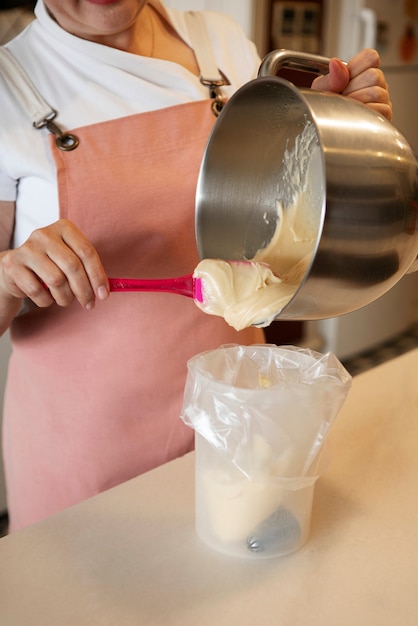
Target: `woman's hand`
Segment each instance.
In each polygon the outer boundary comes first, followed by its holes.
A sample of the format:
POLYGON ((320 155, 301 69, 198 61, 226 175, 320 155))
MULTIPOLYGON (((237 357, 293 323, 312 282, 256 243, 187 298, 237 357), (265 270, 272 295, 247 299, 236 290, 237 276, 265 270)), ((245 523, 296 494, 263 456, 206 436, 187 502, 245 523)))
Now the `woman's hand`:
POLYGON ((392 119, 392 106, 387 85, 384 74, 380 68, 380 57, 376 50, 364 49, 356 55, 346 64, 335 58, 331 59, 328 74, 316 78, 312 84, 312 89, 335 92, 355 99, 365 104, 390 120, 392 119))
POLYGON ((108 280, 98 254, 93 246, 73 223, 62 219, 46 227, 35 230, 24 244, 17 248, 3 253, 0 260, 0 298, 3 310, 9 300, 9 308, 13 308, 12 300, 19 300, 28 297, 39 307, 47 307, 55 302, 60 306, 68 306, 76 299, 84 309, 93 309, 96 299, 103 300, 109 296, 108 280))

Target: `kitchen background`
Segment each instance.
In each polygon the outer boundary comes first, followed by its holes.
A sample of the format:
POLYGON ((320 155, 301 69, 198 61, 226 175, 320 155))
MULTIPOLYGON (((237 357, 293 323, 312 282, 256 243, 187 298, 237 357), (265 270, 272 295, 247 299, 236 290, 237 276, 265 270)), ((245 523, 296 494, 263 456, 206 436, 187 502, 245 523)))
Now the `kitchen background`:
MULTIPOLYGON (((164 0, 167 6, 184 10, 214 10, 228 13, 241 24, 248 36, 255 41, 261 56, 276 48, 297 49, 347 59, 364 47, 375 47, 379 50, 392 97, 395 123, 418 154, 418 118, 415 111, 418 98, 418 0, 170 0, 164 0)), ((392 356, 391 341, 399 339, 400 350, 418 342, 418 272, 402 279, 400 283, 378 301, 359 311, 339 318, 303 324, 297 322, 273 323, 267 339, 280 343, 287 341, 299 342, 322 351, 332 350, 345 363, 360 358, 383 345, 388 356, 392 356)), ((0 18, 0 43, 4 43, 30 21, 32 2, 20 2, 16 0, 7 0, 1 3, 0 18)), ((0 338, 0 401, 3 393, 10 349, 8 334, 0 338)), ((6 499, 0 453, 0 514, 6 511, 6 499)))

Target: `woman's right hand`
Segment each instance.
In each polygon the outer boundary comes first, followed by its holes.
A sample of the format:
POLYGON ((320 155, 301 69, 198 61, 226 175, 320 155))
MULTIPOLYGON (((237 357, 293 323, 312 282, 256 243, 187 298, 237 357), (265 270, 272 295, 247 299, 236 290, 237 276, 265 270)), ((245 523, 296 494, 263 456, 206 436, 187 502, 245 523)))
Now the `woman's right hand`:
POLYGON ((15 249, 2 253, 0 260, 0 294, 1 308, 19 308, 21 299, 29 298, 39 307, 48 307, 54 303, 64 307, 76 300, 87 310, 94 308, 96 300, 105 300, 109 294, 108 280, 99 256, 95 248, 74 224, 63 218, 51 225, 35 230, 23 245, 15 249))
POLYGON ((392 104, 390 100, 389 89, 384 74, 380 68, 380 58, 378 52, 372 49, 363 49, 345 64, 341 60, 334 58, 330 60, 329 68, 330 72, 326 75, 317 77, 312 84, 312 89, 336 92, 359 101, 373 109, 390 120, 392 119, 392 104))

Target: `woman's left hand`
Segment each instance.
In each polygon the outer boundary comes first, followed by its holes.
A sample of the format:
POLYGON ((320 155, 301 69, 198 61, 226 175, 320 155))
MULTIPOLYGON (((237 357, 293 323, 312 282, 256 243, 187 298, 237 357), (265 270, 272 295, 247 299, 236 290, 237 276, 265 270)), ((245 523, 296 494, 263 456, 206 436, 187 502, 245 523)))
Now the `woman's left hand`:
POLYGON ((380 68, 380 58, 378 52, 372 49, 364 49, 356 55, 346 64, 336 58, 331 59, 328 74, 316 78, 312 84, 312 89, 335 92, 355 99, 365 104, 390 120, 392 119, 392 106, 389 95, 388 86, 383 72, 380 68))

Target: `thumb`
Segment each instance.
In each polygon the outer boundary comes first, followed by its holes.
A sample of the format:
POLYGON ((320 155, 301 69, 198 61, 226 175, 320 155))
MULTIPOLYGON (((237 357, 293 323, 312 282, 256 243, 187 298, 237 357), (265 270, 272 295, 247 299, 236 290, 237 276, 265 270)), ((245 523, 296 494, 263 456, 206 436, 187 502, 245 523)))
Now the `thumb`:
POLYGON ((340 60, 336 58, 330 59, 329 68, 329 73, 325 75, 317 77, 313 82, 311 86, 312 89, 320 91, 326 91, 338 93, 342 92, 346 87, 350 80, 350 75, 347 66, 340 60))

